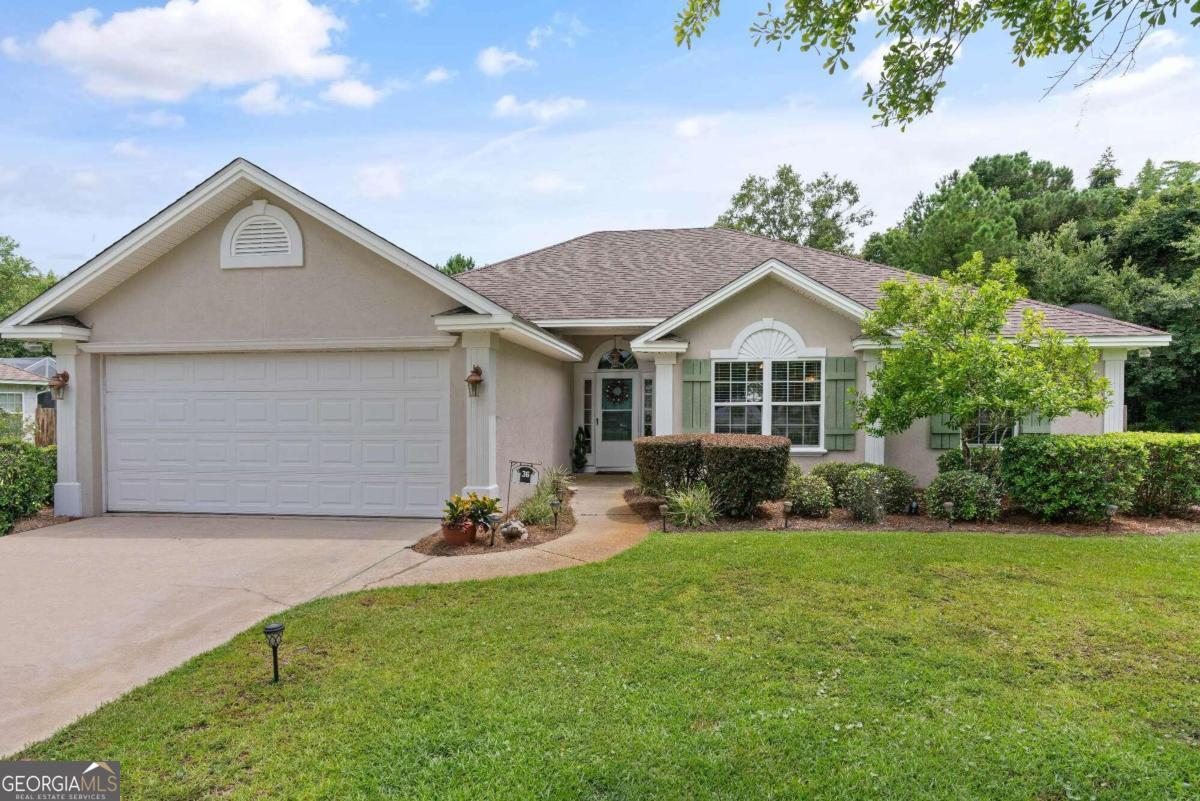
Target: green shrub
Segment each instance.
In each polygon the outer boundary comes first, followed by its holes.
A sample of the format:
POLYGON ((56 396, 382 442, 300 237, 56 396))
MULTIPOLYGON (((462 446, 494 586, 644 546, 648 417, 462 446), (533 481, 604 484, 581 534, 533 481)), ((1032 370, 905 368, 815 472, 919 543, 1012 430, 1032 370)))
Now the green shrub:
POLYGON ((731 434, 708 434, 701 437, 703 480, 712 491, 720 511, 734 517, 748 517, 761 502, 780 498, 784 493, 790 457, 790 439, 783 437, 731 434))
POLYGON ((664 435, 640 438, 634 441, 636 466, 641 485, 647 495, 664 497, 673 489, 688 487, 703 479, 703 459, 701 451, 701 436, 694 434, 664 435))
POLYGON ((861 467, 851 471, 844 482, 842 490, 845 506, 851 513, 855 520, 871 523, 879 523, 885 516, 885 486, 886 480, 883 473, 871 467, 861 467))
POLYGON ((829 485, 833 493, 835 506, 842 507, 846 506, 842 496, 842 488, 849 474, 864 465, 849 462, 837 461, 829 461, 817 464, 811 469, 810 474, 824 479, 829 485))
POLYGON ((1123 510, 1131 509, 1140 483, 1147 474, 1148 458, 1145 443, 1127 435, 1111 434, 1107 435, 1020 435, 1007 441, 1002 456, 1002 477, 1013 501, 1037 517, 1047 520, 1072 519, 1098 523, 1106 518, 1106 505, 1113 504, 1123 510))
POLYGON ((0 440, 0 534, 8 533, 16 520, 34 514, 52 501, 54 484, 56 480, 56 448, 39 448, 31 443, 17 439, 0 440))
POLYGON ((690 486, 672 490, 667 494, 668 518, 672 524, 682 528, 696 528, 714 523, 717 516, 717 505, 709 488, 703 483, 697 483, 690 486))
MULTIPOLYGON (((972 459, 971 470, 985 475, 997 482, 1002 481, 1001 472, 1002 449, 995 447, 977 447, 972 450, 972 459)), ((960 448, 942 453, 937 460, 937 468, 939 473, 965 469, 964 457, 960 448)))
POLYGON ((886 465, 864 465, 863 468, 874 469, 883 476, 883 500, 886 512, 892 514, 902 514, 907 511, 910 503, 916 495, 916 477, 897 467, 886 465))
POLYGON ((950 470, 940 473, 931 483, 924 493, 927 515, 946 520, 950 515, 943 504, 950 502, 954 504, 952 512, 953 519, 971 521, 978 520, 995 521, 1000 515, 1002 493, 997 483, 983 473, 964 470, 950 470))
POLYGON ((553 510, 549 502, 558 497, 555 491, 554 481, 543 477, 537 484, 532 495, 520 502, 515 511, 513 516, 528 525, 551 525, 554 519, 553 510))
POLYGON ((1122 439, 1141 443, 1145 447, 1148 463, 1145 475, 1137 486, 1133 506, 1135 513, 1152 516, 1186 511, 1191 506, 1200 504, 1200 434, 1139 433, 1111 435, 1122 439))
POLYGON ((819 476, 789 472, 788 482, 785 498, 793 504, 792 511, 796 514, 811 518, 828 517, 833 507, 833 493, 827 481, 819 476))

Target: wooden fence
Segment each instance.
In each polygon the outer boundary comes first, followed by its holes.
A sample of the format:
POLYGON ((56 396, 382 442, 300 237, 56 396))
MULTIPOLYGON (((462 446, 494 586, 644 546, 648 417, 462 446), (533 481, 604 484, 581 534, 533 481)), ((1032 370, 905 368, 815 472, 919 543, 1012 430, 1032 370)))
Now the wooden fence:
POLYGON ((39 407, 36 410, 36 425, 34 435, 36 445, 43 447, 56 444, 56 409, 39 407))

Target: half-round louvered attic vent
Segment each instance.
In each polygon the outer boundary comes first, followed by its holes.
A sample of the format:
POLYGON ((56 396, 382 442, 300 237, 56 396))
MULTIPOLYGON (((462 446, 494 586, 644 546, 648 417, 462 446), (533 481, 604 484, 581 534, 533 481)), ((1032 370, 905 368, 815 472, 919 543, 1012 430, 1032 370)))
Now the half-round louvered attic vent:
POLYGON ((222 238, 220 263, 222 268, 294 267, 303 265, 303 243, 299 228, 290 214, 281 208, 271 205, 265 200, 255 200, 251 205, 235 214, 226 227, 222 238))

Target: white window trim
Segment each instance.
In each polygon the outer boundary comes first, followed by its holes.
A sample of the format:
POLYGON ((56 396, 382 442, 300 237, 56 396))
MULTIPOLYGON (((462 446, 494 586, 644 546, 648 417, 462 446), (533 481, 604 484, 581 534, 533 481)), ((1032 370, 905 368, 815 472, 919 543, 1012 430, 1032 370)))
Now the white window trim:
MULTIPOLYGON (((978 447, 987 448, 1003 448, 1003 443, 972 443, 968 442, 968 447, 974 448, 978 447)), ((1020 420, 1014 420, 1012 428, 1012 433, 1009 438, 1017 436, 1020 432, 1020 420)))
POLYGON ((758 405, 751 403, 716 403, 716 364, 721 363, 761 363, 763 367, 762 427, 760 433, 771 436, 772 414, 771 365, 775 362, 809 361, 819 363, 821 372, 821 400, 815 404, 810 402, 790 403, 785 405, 811 406, 816 405, 819 411, 818 428, 818 444, 814 446, 804 446, 792 445, 789 452, 800 454, 824 454, 828 452, 825 446, 825 421, 827 392, 826 383, 826 362, 825 357, 804 356, 773 359, 769 358, 726 358, 713 360, 711 378, 712 386, 710 410, 710 431, 715 433, 716 417, 715 411, 718 406, 747 406, 758 405))
POLYGON ((19 391, 0 391, 0 400, 6 396, 15 396, 18 408, 14 411, 7 411, 1 408, 0 411, 4 411, 9 414, 13 414, 24 415, 24 393, 19 391))
POLYGON ((270 204, 265 200, 253 200, 250 205, 235 214, 226 226, 221 240, 220 265, 221 269, 238 269, 284 267, 303 267, 303 242, 299 226, 291 215, 282 208, 270 204), (273 219, 279 223, 287 233, 289 244, 289 252, 257 255, 234 255, 233 250, 234 238, 244 223, 251 217, 265 216, 273 219))

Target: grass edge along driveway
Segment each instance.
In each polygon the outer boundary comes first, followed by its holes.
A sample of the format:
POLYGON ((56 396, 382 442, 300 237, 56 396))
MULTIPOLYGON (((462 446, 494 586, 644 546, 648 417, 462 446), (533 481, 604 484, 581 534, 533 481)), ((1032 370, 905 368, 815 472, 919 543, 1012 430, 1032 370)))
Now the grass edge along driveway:
POLYGON ((645 543, 607 562, 541 575, 462 584, 379 590, 317 601, 286 612, 282 685, 268 684, 268 653, 257 628, 83 718, 20 756, 31 758, 121 760, 127 798, 490 798, 1182 799, 1200 796, 1200 536, 1079 539, 968 534, 754 532, 651 536, 645 543))

